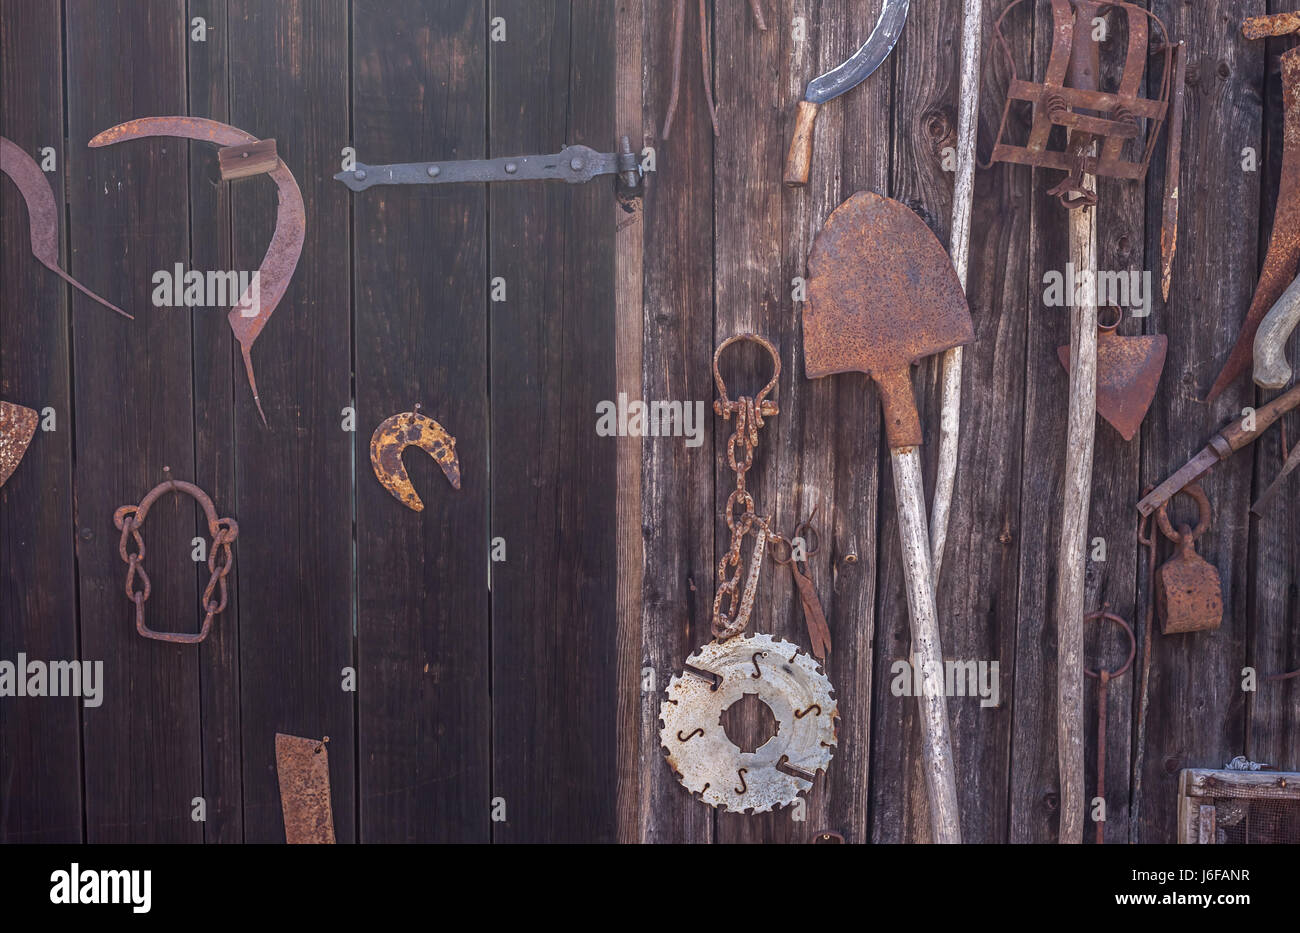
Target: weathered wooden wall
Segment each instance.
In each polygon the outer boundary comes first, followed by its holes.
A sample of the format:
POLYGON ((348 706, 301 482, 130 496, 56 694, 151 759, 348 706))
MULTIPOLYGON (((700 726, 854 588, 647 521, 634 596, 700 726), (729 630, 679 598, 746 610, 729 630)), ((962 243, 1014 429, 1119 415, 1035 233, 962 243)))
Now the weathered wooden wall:
MULTIPOLYGON (((671 79, 672 5, 663 0, 307 0, 267 5, 248 0, 6 0, 0 7, 0 132, 33 155, 54 146, 65 267, 137 317, 125 322, 68 289, 30 258, 22 199, 0 181, 0 398, 56 413, 0 496, 0 657, 103 659, 105 704, 86 710, 74 699, 0 698, 0 838, 9 841, 274 841, 282 838, 272 734, 328 735, 339 841, 803 841, 827 827, 855 842, 923 841, 929 835, 914 700, 890 693, 890 664, 908 654, 908 629, 888 455, 879 441, 879 399, 865 377, 805 380, 795 279, 829 211, 858 189, 903 199, 946 241, 952 189, 942 156, 956 135, 959 4, 914 0, 902 41, 880 72, 820 115, 810 186, 793 192, 779 182, 793 111, 807 80, 849 56, 876 21, 881 0, 764 0, 765 33, 741 1, 709 3, 720 136, 712 136, 700 82, 694 3, 688 9, 680 104, 670 140, 660 139, 671 79), (713 400, 712 347, 743 329, 765 334, 782 349, 781 413, 765 427, 750 489, 784 532, 816 509, 823 544, 811 565, 835 638, 828 666, 843 717, 836 757, 802 814, 719 815, 689 798, 660 759, 657 718, 663 686, 708 634, 716 561, 725 548, 726 428, 707 413, 705 443, 597 436, 594 409, 601 399, 713 400), (276 200, 264 180, 220 183, 211 147, 156 139, 90 151, 88 138, 123 119, 180 112, 226 121, 276 142, 304 191, 309 237, 294 282, 255 350, 269 430, 257 418, 223 312, 152 308, 150 275, 179 261, 198 269, 254 268, 268 240, 276 200), (241 526, 230 607, 199 649, 142 640, 134 633, 111 514, 158 483, 165 467, 202 485, 241 526), (618 199, 611 183, 378 189, 355 195, 331 179, 348 144, 368 163, 550 152, 572 142, 607 150, 621 133, 656 152, 658 170, 639 199, 618 199), (457 436, 464 486, 453 493, 429 461, 407 458, 427 510, 406 512, 369 475, 368 436, 380 419, 418 404, 457 436), (189 38, 195 16, 210 26, 206 43, 189 38), (500 276, 508 299, 492 303, 488 282, 500 276), (506 20, 506 42, 490 41, 493 18, 506 20), (191 819, 193 797, 206 799, 207 822, 191 819), (357 670, 357 693, 341 689, 345 667, 357 670), (488 561, 496 537, 508 559, 488 561)), ((1056 835, 1054 570, 1066 381, 1054 349, 1069 338, 1066 312, 1042 305, 1042 275, 1065 267, 1065 219, 1044 175, 1000 165, 978 174, 969 292, 977 339, 967 352, 961 469, 938 605, 946 656, 1000 663, 1000 704, 950 699, 965 840, 1052 841, 1056 835)), ((1249 43, 1236 26, 1265 0, 1156 1, 1153 8, 1190 47, 1181 249, 1171 301, 1122 331, 1168 334, 1170 356, 1151 416, 1130 445, 1099 424, 1092 536, 1106 539, 1106 560, 1089 564, 1089 597, 1141 625, 1147 579, 1134 502, 1258 395, 1244 378, 1211 407, 1199 402, 1236 336, 1267 241, 1280 163, 1280 95, 1274 57, 1294 40, 1249 43), (1243 171, 1244 149, 1260 153, 1259 171, 1243 171)), ((1205 481, 1217 513, 1200 551, 1223 571, 1226 619, 1220 632, 1154 639, 1147 746, 1136 771, 1137 675, 1111 686, 1107 839, 1172 841, 1177 772, 1241 755, 1300 768, 1300 687, 1293 681, 1241 692, 1242 667, 1268 672, 1300 667, 1300 500, 1292 486, 1262 521, 1246 511, 1281 463, 1277 430, 1205 481)), ((192 628, 204 576, 189 561, 189 539, 203 528, 180 500, 167 500, 149 519, 150 615, 161 629, 192 628)), ((1147 185, 1102 184, 1102 267, 1158 270, 1163 144, 1147 185)), ((768 562, 752 628, 807 642, 790 574, 768 562)), ((987 5, 979 151, 990 151, 1010 70, 989 42, 999 0, 987 5)), ((1042 72, 1049 44, 1044 19, 1022 9, 1006 28, 1020 73, 1042 72)), ((937 439, 937 365, 915 371, 927 440, 937 439)), ((730 370, 737 391, 756 388, 763 360, 739 355, 730 370)), ((1093 661, 1123 656, 1121 637, 1089 638, 1093 661)))

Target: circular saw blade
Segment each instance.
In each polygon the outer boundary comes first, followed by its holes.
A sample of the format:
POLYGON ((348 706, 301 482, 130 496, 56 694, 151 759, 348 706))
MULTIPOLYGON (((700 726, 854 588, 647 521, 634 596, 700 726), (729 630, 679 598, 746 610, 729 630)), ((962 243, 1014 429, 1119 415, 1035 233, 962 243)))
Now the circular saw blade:
POLYGON ((813 777, 829 765, 837 739, 838 711, 831 683, 814 660, 795 645, 769 635, 755 634, 705 645, 687 659, 686 671, 671 678, 660 712, 661 741, 668 763, 684 787, 710 806, 757 814, 792 804, 801 793, 811 788, 813 777), (748 694, 754 694, 773 711, 777 732, 753 752, 744 752, 727 737, 720 720, 725 710, 748 694))

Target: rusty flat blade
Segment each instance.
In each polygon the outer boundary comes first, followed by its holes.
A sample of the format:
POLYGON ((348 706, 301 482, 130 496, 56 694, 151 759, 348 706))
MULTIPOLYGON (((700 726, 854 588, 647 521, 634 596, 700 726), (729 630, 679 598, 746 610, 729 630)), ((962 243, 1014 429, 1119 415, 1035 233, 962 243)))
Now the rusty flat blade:
POLYGON ((1196 480, 1220 461, 1220 457, 1211 446, 1207 446, 1191 460, 1162 483, 1140 501, 1137 507, 1140 514, 1145 517, 1152 513, 1190 483, 1196 480))
POLYGON ((6 138, 0 136, 0 173, 9 176, 22 195, 28 213, 30 238, 32 253, 40 263, 93 300, 127 318, 132 319, 130 314, 93 292, 65 272, 58 264, 58 210, 50 185, 34 159, 18 146, 6 138))
MULTIPOLYGON (((1150 407, 1158 387, 1167 355, 1167 338, 1163 335, 1125 337, 1105 331, 1097 337, 1097 412, 1128 441, 1132 440, 1150 407)), ((1070 367, 1070 346, 1058 346, 1058 357, 1068 373, 1070 367)))
POLYGON ((833 212, 815 241, 809 261, 809 295, 803 311, 805 371, 808 379, 844 372, 867 372, 881 387, 891 448, 920 445, 921 437, 908 375, 909 365, 925 357, 972 341, 974 334, 966 298, 946 250, 922 220, 904 204, 866 190, 853 195, 833 212))
MULTIPOLYGON (((254 302, 251 290, 243 295, 229 313, 228 320, 241 349, 251 390, 260 416, 266 424, 251 359, 251 349, 284 295, 298 263, 305 239, 306 222, 303 198, 296 180, 283 161, 278 161, 276 168, 267 173, 278 188, 277 223, 259 271, 260 301, 254 302)), ((235 127, 215 121, 195 117, 170 116, 143 118, 123 123, 97 134, 88 144, 94 149, 121 142, 149 137, 176 137, 211 143, 220 147, 242 146, 259 141, 257 137, 235 127)))
POLYGON ((7 402, 0 401, 0 486, 1 488, 14 472, 26 453, 38 425, 38 413, 31 409, 7 402))
POLYGON ((1284 142, 1280 184, 1271 239, 1256 291, 1235 345, 1225 365, 1206 396, 1206 402, 1211 402, 1252 365, 1255 335, 1264 317, 1291 284, 1300 265, 1300 48, 1295 48, 1281 55, 1284 101, 1284 142))
POLYGON ((335 844, 329 777, 327 740, 318 740, 277 733, 275 737, 277 769, 287 844, 335 844))

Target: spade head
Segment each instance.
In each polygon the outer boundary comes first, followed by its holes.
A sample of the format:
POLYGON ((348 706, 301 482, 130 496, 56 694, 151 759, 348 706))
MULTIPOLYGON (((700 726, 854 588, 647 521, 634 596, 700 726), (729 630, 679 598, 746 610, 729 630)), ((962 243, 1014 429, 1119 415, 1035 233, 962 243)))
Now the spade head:
POLYGON ((925 357, 973 341, 973 327, 966 299, 946 251, 923 221, 903 203, 869 192, 858 192, 834 211, 816 240, 809 261, 808 299, 803 312, 805 369, 808 379, 844 372, 867 372, 880 385, 890 448, 919 446, 922 439, 908 370, 911 364, 925 357))
MULTIPOLYGON (((1164 335, 1126 337, 1117 335, 1112 327, 1101 329, 1097 339, 1096 388, 1098 413, 1119 432, 1125 441, 1131 441, 1148 411, 1156 392, 1166 359, 1167 339, 1164 335)), ((1058 346, 1058 357, 1068 373, 1070 367, 1070 346, 1058 346)))

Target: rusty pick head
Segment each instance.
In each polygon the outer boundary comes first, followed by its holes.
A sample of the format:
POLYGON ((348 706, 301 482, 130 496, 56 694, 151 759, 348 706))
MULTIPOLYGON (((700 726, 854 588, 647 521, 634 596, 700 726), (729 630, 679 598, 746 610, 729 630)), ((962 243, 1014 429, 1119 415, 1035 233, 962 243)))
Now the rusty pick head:
POLYGON ((130 314, 93 292, 62 270, 58 264, 58 209, 48 182, 36 162, 22 149, 6 138, 0 136, 0 172, 10 177, 22 195, 28 212, 32 253, 40 263, 93 300, 127 318, 133 318, 130 314))
MULTIPOLYGON (((1097 343, 1097 412, 1128 441, 1132 440, 1150 407, 1159 384, 1167 354, 1167 336, 1159 335, 1125 337, 1115 333, 1122 315, 1119 309, 1113 309, 1117 316, 1114 323, 1099 325, 1097 343)), ((1058 357, 1068 373, 1070 367, 1070 345, 1058 347, 1058 357)))
MULTIPOLYGON (((266 417, 261 404, 251 359, 251 348, 286 292, 302 251, 305 235, 305 210, 301 192, 292 174, 282 160, 277 159, 275 168, 267 173, 277 186, 279 197, 276 228, 257 275, 257 289, 249 288, 230 311, 228 320, 241 349, 251 390, 260 416, 265 424, 266 417)), ((176 137, 211 143, 220 147, 243 146, 260 141, 257 137, 227 124, 195 117, 171 116, 143 118, 122 123, 96 135, 89 144, 92 149, 148 137, 176 137)))
POLYGON ((10 403, 0 401, 0 486, 3 486, 13 473, 23 458, 34 435, 38 422, 38 415, 36 411, 10 403))
POLYGON ((427 452, 440 466, 453 488, 459 489, 461 484, 459 462, 455 450, 456 440, 435 421, 419 412, 404 412, 392 416, 380 424, 372 436, 370 453, 373 469, 378 480, 400 503, 417 512, 422 511, 424 506, 413 486, 402 462, 402 454, 409 447, 417 447, 427 452))

